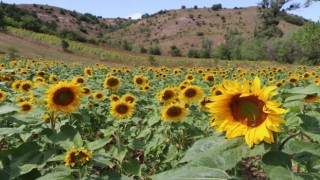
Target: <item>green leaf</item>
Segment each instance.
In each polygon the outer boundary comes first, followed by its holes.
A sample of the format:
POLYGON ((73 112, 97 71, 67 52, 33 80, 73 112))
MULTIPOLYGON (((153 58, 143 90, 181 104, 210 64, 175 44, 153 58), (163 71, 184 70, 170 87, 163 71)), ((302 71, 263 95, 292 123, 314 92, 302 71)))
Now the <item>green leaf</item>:
POLYGON ((154 125, 160 121, 160 116, 156 115, 152 116, 151 118, 147 119, 148 126, 150 127, 154 125))
POLYGON ((250 149, 242 137, 229 140, 224 139, 224 137, 218 136, 216 135, 210 138, 206 138, 205 140, 200 140, 194 144, 194 146, 188 150, 184 158, 180 162, 184 162, 191 161, 187 166, 197 167, 202 166, 213 168, 218 168, 224 170, 228 170, 234 168, 237 163, 243 158, 252 156, 261 155, 268 151, 270 149, 270 145, 263 143, 259 145, 255 145, 253 149, 250 149))
POLYGON ((0 115, 2 115, 18 111, 21 109, 19 107, 8 104, 6 104, 1 106, 0 107, 0 115))
POLYGON ((0 135, 10 135, 20 133, 22 132, 22 129, 18 128, 0 128, 0 135))
POLYGON ((113 157, 119 161, 120 162, 122 162, 127 152, 127 151, 126 147, 122 146, 118 147, 120 148, 114 147, 111 149, 111 153, 112 157, 113 157))
POLYGON ((99 149, 103 147, 107 144, 113 139, 109 138, 107 139, 99 139, 92 142, 88 142, 87 145, 88 149, 92 151, 95 150, 99 149))
POLYGON ((102 178, 100 179, 113 180, 132 180, 132 178, 130 178, 122 174, 115 172, 104 172, 101 176, 102 178))
POLYGON ((37 168, 42 168, 45 164, 46 160, 50 158, 51 157, 45 157, 45 154, 39 151, 40 147, 34 142, 29 142, 21 145, 16 149, 12 152, 12 159, 10 165, 11 170, 10 175, 11 178, 15 178, 19 176, 27 173, 31 171, 32 169, 37 168))
POLYGON ((217 133, 212 136, 202 139, 194 143, 192 147, 188 149, 185 156, 184 156, 180 162, 188 162, 190 161, 199 155, 199 154, 204 152, 210 149, 213 149, 221 144, 226 143, 227 141, 223 136, 221 133, 217 133))
POLYGON ((105 137, 109 138, 111 135, 115 133, 115 131, 119 130, 118 129, 112 126, 110 126, 106 129, 101 129, 100 131, 103 133, 105 137))
POLYGON ((299 177, 295 176, 291 170, 290 170, 292 166, 291 160, 289 155, 283 152, 271 151, 267 153, 262 157, 263 167, 263 168, 265 172, 270 179, 300 179, 299 177))
POLYGON ((137 140, 132 140, 129 144, 128 146, 133 149, 137 149, 144 150, 144 149, 146 145, 143 141, 137 140))
POLYGON ((111 168, 114 164, 112 162, 112 157, 109 155, 105 153, 95 153, 93 154, 93 158, 92 160, 94 165, 104 168, 107 167, 111 168))
POLYGON ((220 169, 205 167, 184 167, 172 170, 171 170, 152 176, 152 180, 170 180, 187 179, 191 179, 195 180, 199 179, 200 180, 205 179, 210 180, 210 179, 214 180, 217 179, 221 180, 226 179, 230 179, 230 178, 226 172, 220 169))
POLYGON ((137 139, 144 138, 151 133, 151 131, 149 127, 147 127, 143 129, 140 134, 136 137, 137 139))
POLYGON ((53 172, 48 173, 37 179, 38 180, 68 180, 70 179, 71 180, 75 178, 71 175, 71 171, 72 172, 70 168, 63 166, 60 166, 56 167, 56 168, 51 171, 53 172))
POLYGON ((80 134, 81 133, 77 133, 74 137, 73 141, 75 149, 76 148, 81 148, 83 145, 83 141, 80 134))
POLYGON ((124 162, 122 165, 123 170, 127 173, 130 174, 136 175, 139 176, 141 175, 140 162, 136 159, 131 159, 127 162, 124 162))
POLYGON ((290 93, 303 94, 315 94, 315 93, 319 94, 320 92, 320 86, 317 86, 313 84, 312 84, 308 86, 303 88, 301 87, 297 87, 290 90, 290 93))
POLYGON ((308 112, 304 115, 298 115, 303 122, 303 124, 301 124, 302 132, 311 138, 317 141, 320 141, 320 121, 319 116, 320 118, 320 114, 319 112, 311 111, 309 112, 308 112))

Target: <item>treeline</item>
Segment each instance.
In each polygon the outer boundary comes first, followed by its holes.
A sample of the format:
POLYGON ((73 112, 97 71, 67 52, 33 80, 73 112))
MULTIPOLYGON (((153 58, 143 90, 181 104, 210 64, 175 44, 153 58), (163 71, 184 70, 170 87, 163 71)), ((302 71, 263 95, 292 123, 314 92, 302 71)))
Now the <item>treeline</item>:
MULTIPOLYGON (((291 64, 295 63, 313 65, 320 65, 320 23, 310 22, 306 23, 302 29, 295 32, 286 34, 282 37, 264 38, 247 38, 237 31, 229 31, 225 36, 225 43, 218 46, 212 49, 212 54, 211 58, 214 58, 228 60, 274 60, 283 63, 287 63, 291 64)), ((199 50, 190 49, 187 56, 194 58, 202 58, 207 57, 207 53, 205 49, 199 50)))

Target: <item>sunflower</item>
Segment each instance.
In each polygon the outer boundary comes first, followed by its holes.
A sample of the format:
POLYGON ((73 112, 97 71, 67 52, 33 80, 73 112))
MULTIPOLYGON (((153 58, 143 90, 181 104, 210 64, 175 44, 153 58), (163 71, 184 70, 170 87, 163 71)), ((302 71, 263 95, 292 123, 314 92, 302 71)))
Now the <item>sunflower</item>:
POLYGON ((313 102, 320 102, 320 96, 316 93, 314 94, 310 94, 306 95, 306 97, 300 100, 303 102, 310 102, 308 103, 313 102))
POLYGON ((0 90, 0 102, 6 100, 6 93, 4 91, 0 90))
POLYGON ((199 101, 198 106, 201 108, 199 109, 208 110, 208 107, 207 109, 206 104, 213 102, 207 97, 204 97, 199 101))
POLYGON ((44 84, 45 83, 45 79, 42 77, 37 77, 32 80, 35 82, 44 84))
POLYGON ((31 81, 24 81, 20 83, 20 85, 19 90, 24 93, 28 93, 29 92, 32 87, 33 89, 33 85, 31 81))
POLYGON ((127 102, 133 104, 135 104, 137 100, 136 99, 134 95, 130 94, 126 94, 124 95, 123 95, 121 99, 122 99, 127 102))
POLYGON ((165 121, 174 122, 178 122, 182 120, 187 114, 187 110, 184 105, 180 104, 171 104, 166 106, 165 106, 163 110, 161 112, 162 119, 165 121))
POLYGON ((82 92, 83 94, 88 96, 89 95, 91 94, 91 89, 87 87, 82 87, 82 92))
POLYGON ((15 91, 19 91, 20 90, 21 82, 23 81, 19 80, 15 80, 12 84, 12 89, 15 91))
POLYGON ((85 83, 85 78, 80 76, 81 77, 76 77, 72 79, 74 80, 71 80, 77 84, 81 84, 81 85, 85 83))
POLYGON ((191 85, 187 87, 180 92, 179 99, 185 102, 192 102, 197 100, 201 98, 203 94, 203 92, 199 86, 191 85))
POLYGON ((92 159, 92 152, 90 151, 81 149, 77 149, 71 148, 67 153, 65 157, 65 166, 70 166, 72 167, 76 165, 82 165, 86 163, 92 159))
POLYGON ((105 98, 105 94, 103 92, 99 91, 93 94, 94 101, 95 100, 96 101, 103 101, 105 98))
POLYGON ((219 96, 212 96, 211 99, 213 102, 208 104, 209 112, 216 118, 212 125, 219 132, 226 131, 226 138, 230 139, 240 136, 245 136, 245 140, 250 148, 254 144, 258 144, 262 141, 269 143, 274 143, 273 132, 280 132, 279 125, 286 121, 278 115, 288 112, 284 109, 278 107, 282 105, 274 100, 267 100, 276 94, 271 92, 278 87, 274 86, 269 86, 261 89, 260 80, 257 76, 253 81, 251 89, 248 81, 244 80, 242 84, 237 81, 229 82, 223 82, 223 94, 219 96))
POLYGON ((50 81, 53 82, 58 82, 58 77, 55 75, 50 75, 49 78, 50 81))
POLYGON ((85 68, 84 71, 85 76, 89 77, 93 77, 93 69, 88 67, 89 68, 85 68))
POLYGON ((193 75, 191 74, 189 74, 185 76, 185 80, 189 82, 193 82, 195 79, 193 75))
POLYGON ((176 89, 174 88, 166 87, 168 88, 166 88, 159 93, 157 94, 157 98, 158 98, 160 102, 167 104, 171 103, 172 102, 176 101, 177 97, 176 89))
POLYGON ((120 97, 116 95, 112 94, 112 96, 111 94, 109 98, 111 102, 120 100, 120 97))
POLYGON ((114 76, 109 76, 111 77, 107 77, 104 82, 103 87, 106 88, 107 88, 113 91, 117 91, 119 88, 121 84, 120 79, 114 76))
POLYGON ((23 101, 25 102, 21 102, 19 105, 21 108, 20 112, 22 113, 26 113, 32 110, 34 106, 33 104, 27 101, 23 101))
POLYGON ((148 92, 151 88, 151 86, 147 85, 144 86, 140 89, 144 92, 148 92))
POLYGON ((47 91, 46 101, 49 112, 61 112, 65 114, 71 112, 75 112, 78 105, 79 107, 80 103, 80 98, 83 94, 82 95, 82 90, 79 86, 72 82, 68 82, 64 81, 65 82, 60 82, 56 85, 50 87, 47 91))
POLYGON ((135 75, 134 78, 134 84, 139 87, 142 87, 147 84, 148 80, 145 76, 141 75, 135 75))
POLYGON ((205 80, 209 82, 213 83, 215 79, 214 76, 215 75, 210 74, 206 74, 205 76, 205 80))
POLYGON ((313 80, 313 84, 316 85, 320 85, 320 79, 318 78, 317 78, 313 80))
POLYGON ((122 99, 121 100, 112 102, 111 105, 110 114, 114 116, 118 119, 122 119, 131 117, 132 116, 134 112, 134 108, 133 104, 127 102, 122 99))

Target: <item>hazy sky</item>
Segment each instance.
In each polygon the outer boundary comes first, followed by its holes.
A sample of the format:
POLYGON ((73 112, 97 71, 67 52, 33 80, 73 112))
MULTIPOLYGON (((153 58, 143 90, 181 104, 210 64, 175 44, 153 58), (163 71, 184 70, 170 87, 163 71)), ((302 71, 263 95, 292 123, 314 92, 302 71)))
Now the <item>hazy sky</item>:
MULTIPOLYGON (((13 4, 11 3, 20 4, 46 4, 50 5, 64 8, 70 10, 75 10, 78 12, 84 13, 88 12, 94 15, 101 16, 108 18, 123 17, 127 17, 131 16, 136 17, 140 16, 142 14, 147 13, 151 14, 166 9, 180 9, 183 4, 188 8, 196 5, 200 8, 205 6, 206 7, 210 7, 214 4, 222 3, 223 7, 230 8, 239 7, 256 6, 260 0, 89 0, 23 0, 2 0, 3 2, 13 4)), ((311 7, 307 8, 302 8, 298 10, 293 11, 289 12, 295 14, 302 16, 307 19, 310 19, 316 21, 320 21, 320 4, 318 1, 317 3, 313 3, 311 7)), ((305 0, 294 0, 294 2, 305 2, 305 0)))

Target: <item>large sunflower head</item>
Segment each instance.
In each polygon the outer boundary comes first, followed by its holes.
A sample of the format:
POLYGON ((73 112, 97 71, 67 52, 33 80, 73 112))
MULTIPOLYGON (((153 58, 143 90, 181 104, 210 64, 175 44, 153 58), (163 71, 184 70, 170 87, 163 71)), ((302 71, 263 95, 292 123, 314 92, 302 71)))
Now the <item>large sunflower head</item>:
POLYGON ((7 100, 6 99, 6 93, 4 91, 0 90, 0 102, 3 101, 7 100))
POLYGON ((195 101, 199 99, 203 96, 203 92, 201 88, 199 86, 191 85, 187 87, 180 92, 179 99, 183 101, 188 103, 191 102, 195 101))
POLYGON ((161 103, 169 104, 170 103, 176 101, 177 97, 177 93, 175 88, 168 87, 166 88, 159 93, 158 92, 157 97, 161 103))
POLYGON ((26 113, 32 110, 34 106, 31 102, 25 101, 23 103, 22 101, 19 105, 21 108, 20 112, 22 113, 26 113))
POLYGON ((93 94, 93 97, 95 101, 103 101, 105 98, 105 94, 103 92, 99 91, 97 91, 97 92, 93 94))
POLYGON ((72 82, 68 82, 64 81, 65 82, 60 82, 56 85, 51 86, 47 91, 47 98, 46 96, 47 106, 49 112, 61 112, 65 114, 71 112, 75 112, 77 107, 80 105, 80 97, 83 95, 82 90, 78 85, 72 82))
POLYGON ((148 80, 145 76, 141 75, 135 75, 134 78, 134 84, 139 87, 142 87, 147 84, 148 80))
POLYGON ((77 149, 71 148, 67 153, 65 157, 65 166, 70 166, 72 167, 76 165, 82 165, 86 163, 92 159, 92 152, 87 150, 81 149, 77 149))
POLYGON ((126 100, 120 99, 122 100, 112 102, 111 105, 111 107, 110 114, 114 116, 118 119, 123 119, 128 118, 132 116, 134 112, 134 105, 130 103, 125 101, 126 100))
POLYGON ((119 88, 121 84, 120 79, 114 76, 109 76, 111 77, 107 77, 104 82, 103 87, 106 88, 107 88, 113 91, 117 91, 119 88))
POLYGON ((280 132, 280 124, 284 123, 284 119, 279 116, 288 111, 278 107, 282 105, 273 100, 268 100, 276 94, 271 92, 278 87, 274 86, 269 86, 261 89, 260 80, 257 76, 253 82, 251 88, 248 81, 244 80, 242 84, 237 81, 229 82, 222 82, 223 91, 222 95, 216 96, 212 96, 211 99, 213 102, 208 104, 207 106, 212 114, 215 118, 215 120, 212 124, 218 132, 226 131, 226 138, 232 138, 240 136, 244 136, 247 143, 250 147, 263 141, 270 143, 274 142, 273 134, 272 131, 276 132, 280 132))
POLYGON ((171 104, 166 106, 165 106, 163 110, 161 112, 161 116, 164 121, 174 122, 178 122, 182 120, 187 114, 187 110, 184 105, 180 104, 171 104))

